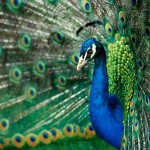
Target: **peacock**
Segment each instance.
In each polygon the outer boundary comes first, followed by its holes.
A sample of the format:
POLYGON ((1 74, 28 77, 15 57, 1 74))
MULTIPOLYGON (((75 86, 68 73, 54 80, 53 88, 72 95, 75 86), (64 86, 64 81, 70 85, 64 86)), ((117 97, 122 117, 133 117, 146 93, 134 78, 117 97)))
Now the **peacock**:
POLYGON ((149 0, 0 0, 0 149, 4 149, 15 150, 19 149, 26 150, 81 150, 113 150, 117 149, 124 150, 146 150, 150 149, 150 59, 150 5, 149 0))

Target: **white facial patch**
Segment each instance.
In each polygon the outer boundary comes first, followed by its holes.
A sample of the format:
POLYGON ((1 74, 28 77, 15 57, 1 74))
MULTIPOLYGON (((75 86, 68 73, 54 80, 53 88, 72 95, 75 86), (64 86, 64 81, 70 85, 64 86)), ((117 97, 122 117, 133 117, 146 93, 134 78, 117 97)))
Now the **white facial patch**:
POLYGON ((90 46, 83 57, 83 55, 82 55, 79 60, 77 67, 77 70, 80 70, 88 61, 88 60, 92 59, 96 53, 96 45, 92 44, 92 50, 91 51, 90 49, 90 46), (92 52, 90 52, 91 54, 90 59, 87 59, 86 61, 87 55, 88 57, 88 52, 89 50, 92 52))
POLYGON ((92 44, 92 48, 93 54, 92 52, 91 59, 92 59, 96 53, 96 45, 94 44, 92 44))

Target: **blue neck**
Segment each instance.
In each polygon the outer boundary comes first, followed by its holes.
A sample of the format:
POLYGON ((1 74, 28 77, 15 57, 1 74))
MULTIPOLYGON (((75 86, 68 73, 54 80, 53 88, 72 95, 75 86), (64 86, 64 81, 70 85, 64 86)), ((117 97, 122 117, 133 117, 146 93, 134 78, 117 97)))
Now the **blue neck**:
POLYGON ((104 49, 100 49, 101 53, 96 56, 95 59, 95 65, 93 77, 92 83, 92 87, 90 88, 94 89, 93 88, 95 89, 93 90, 92 91, 91 99, 98 104, 102 105, 107 102, 108 92, 108 80, 106 66, 106 56, 105 51, 104 49), (99 97, 98 100, 99 99, 97 102, 97 96, 99 97), (96 98, 96 101, 93 100, 95 100, 96 98))
POLYGON ((106 56, 105 51, 103 47, 100 48, 98 54, 95 58, 95 65, 92 83, 91 89, 90 100, 90 115, 91 121, 96 132, 98 136, 102 138, 110 144, 118 148, 120 148, 121 141, 124 127, 123 126, 123 114, 120 102, 118 98, 114 95, 109 95, 108 92, 108 81, 106 65, 106 56))

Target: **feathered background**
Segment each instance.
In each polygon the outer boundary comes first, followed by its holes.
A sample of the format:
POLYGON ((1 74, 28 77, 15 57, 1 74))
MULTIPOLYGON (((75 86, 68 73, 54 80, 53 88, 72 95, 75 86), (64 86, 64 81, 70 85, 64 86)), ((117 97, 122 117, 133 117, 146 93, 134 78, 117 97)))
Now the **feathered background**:
POLYGON ((111 37, 105 32, 105 25, 101 26, 93 26, 85 28, 77 38, 76 31, 82 26, 89 22, 97 20, 113 25, 116 34, 119 33, 117 11, 122 10, 126 12, 126 17, 131 19, 126 23, 131 27, 124 30, 130 32, 129 40, 134 43, 132 48, 135 49, 136 63, 139 64, 136 68, 136 80, 138 87, 135 94, 135 98, 139 105, 130 104, 130 111, 134 110, 137 115, 141 126, 137 129, 140 135, 133 131, 132 123, 131 119, 128 119, 127 127, 125 132, 134 134, 138 136, 138 140, 134 140, 132 135, 126 138, 131 141, 128 147, 129 149, 137 150, 138 145, 141 143, 141 149, 147 149, 150 144, 150 116, 149 112, 150 108, 149 91, 150 79, 149 50, 150 46, 149 39, 150 32, 149 19, 149 0, 132 1, 128 0, 92 0, 94 1, 86 0, 0 0, 0 149, 6 148, 14 150, 18 148, 25 149, 41 150, 42 149, 71 150, 76 149, 103 150, 115 149, 107 144, 101 139, 96 136, 90 121, 89 113, 90 87, 92 79, 94 62, 90 62, 80 71, 75 70, 79 60, 79 50, 84 40, 93 37, 102 42, 106 47, 111 37), (134 29, 133 33, 130 29, 134 29), (131 142, 133 147, 131 149, 131 142))

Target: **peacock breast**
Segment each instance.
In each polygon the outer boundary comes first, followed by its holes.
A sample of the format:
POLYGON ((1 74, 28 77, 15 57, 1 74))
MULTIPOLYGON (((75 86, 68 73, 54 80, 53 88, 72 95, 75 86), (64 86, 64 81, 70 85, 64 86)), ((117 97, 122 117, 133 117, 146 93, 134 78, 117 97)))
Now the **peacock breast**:
POLYGON ((118 42, 108 44, 107 67, 108 83, 109 93, 112 94, 117 95, 117 96, 120 100, 123 109, 124 115, 124 122, 127 118, 128 111, 129 107, 129 104, 133 94, 134 81, 135 77, 135 66, 134 53, 133 51, 128 44, 122 41, 116 41, 118 42))

